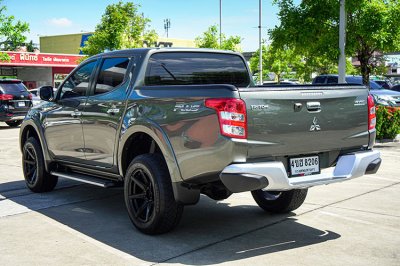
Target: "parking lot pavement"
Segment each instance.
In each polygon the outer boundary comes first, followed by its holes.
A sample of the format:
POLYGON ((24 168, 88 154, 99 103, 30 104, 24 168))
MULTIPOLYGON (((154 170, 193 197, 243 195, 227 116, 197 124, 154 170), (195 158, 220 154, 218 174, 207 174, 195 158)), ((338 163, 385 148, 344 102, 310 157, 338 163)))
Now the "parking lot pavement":
POLYGON ((0 265, 35 265, 39 264, 66 265, 150 265, 156 264, 181 265, 211 265, 215 264, 236 265, 336 265, 400 265, 400 176, 398 172, 400 160, 400 143, 377 144, 377 148, 382 152, 383 163, 378 173, 342 183, 310 189, 305 204, 293 213, 286 215, 269 215, 260 210, 252 199, 250 193, 235 194, 226 200, 218 202, 202 197, 198 205, 186 207, 180 224, 174 232, 159 236, 147 236, 136 231, 130 222, 125 210, 121 188, 103 189, 63 179, 53 192, 42 194, 35 194, 26 189, 23 181, 18 143, 19 129, 11 129, 0 123, 0 265))

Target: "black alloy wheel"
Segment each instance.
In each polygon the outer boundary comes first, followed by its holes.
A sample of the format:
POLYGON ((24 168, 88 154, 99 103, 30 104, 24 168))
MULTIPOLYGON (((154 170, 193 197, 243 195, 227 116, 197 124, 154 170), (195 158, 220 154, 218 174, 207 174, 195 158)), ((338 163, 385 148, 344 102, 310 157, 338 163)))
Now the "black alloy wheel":
POLYGON ((13 127, 18 127, 22 122, 22 120, 14 120, 10 121, 7 121, 5 122, 8 126, 13 127))
POLYGON ((136 157, 130 164, 125 175, 124 186, 124 193, 125 203, 129 217, 135 227, 143 233, 152 235, 165 233, 172 230, 179 222, 181 218, 183 210, 183 205, 176 202, 173 192, 170 174, 164 159, 160 154, 143 154, 136 157))
POLYGON ((151 180, 149 176, 145 169, 141 169, 139 168, 134 171, 130 177, 131 181, 128 190, 128 197, 130 201, 134 215, 139 221, 143 223, 147 223, 154 213, 154 199, 153 186, 151 180))
POLYGON ((251 192, 254 199, 259 206, 260 207, 267 212, 274 213, 287 213, 292 211, 300 207, 304 202, 307 195, 308 189, 297 189, 285 191, 265 191, 267 190, 256 190, 251 192))
POLYGON ((26 184, 28 188, 34 192, 47 192, 53 190, 56 185, 58 181, 58 177, 50 174, 46 171, 45 167, 43 154, 41 146, 37 139, 33 137, 29 137, 26 141, 23 146, 22 153, 22 162, 23 172, 26 184))
POLYGON ((23 167, 26 180, 27 184, 34 185, 37 179, 38 172, 37 171, 38 166, 37 155, 32 145, 26 145, 24 146, 23 155, 23 167))

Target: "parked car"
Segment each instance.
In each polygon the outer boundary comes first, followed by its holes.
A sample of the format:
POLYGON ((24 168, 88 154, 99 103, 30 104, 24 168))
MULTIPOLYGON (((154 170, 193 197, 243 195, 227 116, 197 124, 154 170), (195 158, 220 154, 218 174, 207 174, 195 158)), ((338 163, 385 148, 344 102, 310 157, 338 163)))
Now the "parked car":
POLYGON ((21 80, 13 79, 0 79, 0 122, 5 122, 8 126, 12 127, 16 127, 22 123, 22 121, 32 105, 31 98, 32 100, 32 94, 30 94, 24 85, 21 80))
POLYGON ((381 162, 379 151, 373 150, 376 133, 375 126, 375 106, 366 86, 345 84, 335 85, 306 85, 254 86, 244 57, 238 53, 205 49, 154 49, 146 48, 110 52, 90 57, 71 72, 54 96, 52 87, 40 87, 40 98, 46 102, 31 109, 20 128, 20 143, 23 156, 22 167, 27 187, 35 192, 47 192, 55 188, 59 176, 105 187, 123 182, 126 209, 133 224, 141 231, 147 234, 165 233, 173 229, 180 220, 184 206, 198 203, 201 193, 215 200, 223 200, 235 193, 250 191, 258 206, 269 213, 289 213, 302 205, 310 187, 344 181, 377 171, 381 162))
MULTIPOLYGON (((40 87, 33 89, 29 90, 29 91, 32 95, 32 102, 33 106, 35 106, 41 103, 42 102, 43 102, 40 98, 39 91, 40 87)), ((53 88, 53 92, 55 93, 57 89, 55 88, 53 88)))
MULTIPOLYGON (((385 89, 375 81, 371 80, 370 83, 370 93, 374 98, 375 103, 379 105, 396 107, 400 107, 400 92, 385 89)), ((313 79, 313 84, 338 84, 338 75, 332 74, 326 75, 319 75, 313 79)), ((350 84, 363 84, 361 76, 346 76, 345 81, 350 84)))
POLYGON ((32 89, 28 91, 32 94, 32 105, 35 106, 41 102, 41 100, 38 94, 38 92, 39 88, 34 88, 36 89, 32 89))
POLYGON ((372 80, 375 82, 379 85, 383 87, 385 89, 386 89, 390 90, 393 85, 389 80, 372 80))
POLYGON ((391 90, 395 91, 400 92, 400 84, 396 84, 398 85, 394 85, 390 90, 391 90))

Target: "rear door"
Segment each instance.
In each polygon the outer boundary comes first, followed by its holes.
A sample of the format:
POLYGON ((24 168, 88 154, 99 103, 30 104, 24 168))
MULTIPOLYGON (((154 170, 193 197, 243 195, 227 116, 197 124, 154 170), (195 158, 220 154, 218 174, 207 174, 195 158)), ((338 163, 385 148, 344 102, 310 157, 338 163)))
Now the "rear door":
POLYGON ((361 147, 367 144, 369 140, 368 125, 368 107, 367 102, 368 90, 363 86, 292 86, 290 87, 264 87, 240 89, 240 96, 246 103, 248 122, 248 141, 257 141, 261 145, 252 145, 249 151, 249 157, 260 157, 311 154, 327 151, 361 147))
POLYGON ((113 57, 102 59, 98 73, 94 80, 94 84, 86 103, 82 118, 82 123, 84 135, 86 163, 108 168, 112 167, 114 163, 114 158, 115 144, 118 137, 118 131, 125 106, 128 88, 130 80, 126 75, 131 58, 125 57, 113 57))

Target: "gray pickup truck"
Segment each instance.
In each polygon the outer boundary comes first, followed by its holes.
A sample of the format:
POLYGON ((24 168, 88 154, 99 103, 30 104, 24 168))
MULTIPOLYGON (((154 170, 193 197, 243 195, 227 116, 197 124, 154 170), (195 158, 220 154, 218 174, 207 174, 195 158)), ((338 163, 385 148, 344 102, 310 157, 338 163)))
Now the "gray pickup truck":
POLYGON ((227 199, 232 193, 250 191, 258 205, 269 213, 289 212, 301 206, 305 199, 309 187, 343 181, 377 172, 381 162, 379 152, 372 150, 375 138, 375 107, 367 89, 359 85, 343 85, 255 86, 244 58, 238 53, 198 49, 133 49, 105 53, 89 58, 75 69, 54 93, 51 87, 40 87, 39 94, 43 102, 30 110, 19 130, 24 175, 28 188, 35 192, 53 191, 59 176, 105 187, 123 183, 125 203, 131 221, 139 230, 147 234, 158 234, 172 230, 180 220, 184 205, 197 203, 202 193, 216 200, 227 199))

